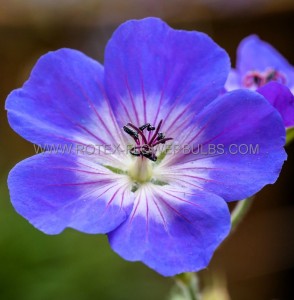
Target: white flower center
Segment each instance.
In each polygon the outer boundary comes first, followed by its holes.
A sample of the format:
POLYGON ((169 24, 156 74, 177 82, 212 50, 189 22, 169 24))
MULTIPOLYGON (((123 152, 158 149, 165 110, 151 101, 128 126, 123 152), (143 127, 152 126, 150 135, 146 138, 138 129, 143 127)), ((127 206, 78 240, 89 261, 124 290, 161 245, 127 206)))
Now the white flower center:
POLYGON ((138 157, 133 160, 133 161, 128 170, 128 174, 130 178, 134 181, 138 183, 144 183, 150 181, 153 175, 153 170, 152 163, 150 160, 143 157, 138 157))

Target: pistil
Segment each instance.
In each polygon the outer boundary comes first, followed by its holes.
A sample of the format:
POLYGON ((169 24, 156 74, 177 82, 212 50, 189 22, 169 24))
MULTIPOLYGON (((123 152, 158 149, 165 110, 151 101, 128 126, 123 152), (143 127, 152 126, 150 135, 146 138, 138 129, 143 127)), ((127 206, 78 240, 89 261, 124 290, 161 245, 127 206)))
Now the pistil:
POLYGON ((152 165, 151 164, 150 160, 145 159, 142 157, 137 158, 139 159, 135 159, 133 163, 130 167, 128 171, 128 174, 132 180, 138 183, 142 183, 150 181, 152 177, 153 173, 152 165))

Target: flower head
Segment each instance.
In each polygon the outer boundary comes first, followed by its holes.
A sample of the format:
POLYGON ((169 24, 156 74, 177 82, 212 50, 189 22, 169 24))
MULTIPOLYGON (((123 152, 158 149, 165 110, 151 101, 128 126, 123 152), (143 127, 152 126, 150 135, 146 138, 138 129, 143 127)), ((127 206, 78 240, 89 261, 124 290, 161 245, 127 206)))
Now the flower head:
POLYGON ((256 90, 266 98, 280 113, 284 121, 285 127, 289 127, 294 126, 294 67, 290 65, 288 61, 275 49, 269 44, 261 40, 255 35, 251 35, 242 40, 238 47, 237 54, 236 69, 231 69, 225 88, 229 91, 241 88, 256 90))
POLYGON ((205 34, 172 29, 159 19, 149 18, 143 20, 126 22, 115 31, 106 48, 104 67, 76 50, 64 49, 49 53, 40 58, 24 86, 9 95, 6 104, 10 124, 15 131, 30 141, 44 147, 50 143, 69 147, 70 151, 66 153, 61 151, 53 155, 50 151, 31 157, 17 164, 11 172, 8 181, 12 203, 17 211, 39 229, 48 234, 57 234, 69 227, 88 233, 107 233, 112 248, 125 259, 132 261, 141 261, 163 275, 172 275, 186 271, 195 271, 206 267, 214 251, 227 235, 230 229, 230 217, 226 201, 241 199, 253 194, 267 184, 275 182, 285 158, 284 146, 285 132, 280 116, 259 94, 244 90, 236 91, 220 96, 230 68, 228 55, 205 34), (241 145, 258 145, 257 153, 234 151, 241 145), (93 155, 89 155, 86 148, 90 145, 105 146, 93 155))

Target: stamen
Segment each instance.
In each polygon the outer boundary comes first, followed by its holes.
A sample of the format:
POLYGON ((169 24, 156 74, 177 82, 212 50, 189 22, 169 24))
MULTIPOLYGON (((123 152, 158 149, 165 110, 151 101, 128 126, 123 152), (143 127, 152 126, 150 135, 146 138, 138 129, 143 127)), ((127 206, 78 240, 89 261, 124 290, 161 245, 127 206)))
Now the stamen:
POLYGON ((155 130, 155 127, 151 126, 151 124, 149 123, 147 123, 139 127, 139 128, 142 132, 146 127, 148 132, 149 131, 155 130))
POLYGON ((157 159, 156 155, 155 154, 154 150, 151 146, 147 145, 143 145, 141 148, 141 153, 144 157, 148 158, 153 161, 156 161, 157 159))
POLYGON ((141 154, 140 148, 142 147, 134 147, 130 149, 130 153, 135 156, 140 156, 141 154))
POLYGON ((135 140, 136 144, 140 144, 139 143, 138 133, 136 131, 132 130, 126 126, 123 126, 124 131, 130 135, 135 140))
POLYGON ((155 127, 150 125, 150 126, 147 127, 147 131, 151 131, 155 130, 155 127))
POLYGON ((153 161, 157 161, 156 150, 154 147, 160 144, 164 144, 168 141, 174 138, 165 138, 165 134, 159 131, 162 125, 163 121, 162 119, 158 124, 157 128, 153 126, 149 123, 147 123, 139 127, 137 127, 131 123, 127 123, 127 125, 123 127, 124 131, 130 135, 135 141, 137 145, 130 149, 130 154, 136 156, 141 156, 149 159, 153 161), (155 130, 155 131, 149 142, 143 132, 146 128, 148 132, 155 130))
POLYGON ((151 139, 149 143, 149 145, 152 145, 153 142, 155 138, 156 138, 159 131, 161 127, 163 120, 161 120, 158 125, 154 134, 151 139))
POLYGON ((152 145, 153 147, 159 144, 165 144, 166 141, 174 139, 172 138, 166 138, 161 140, 160 140, 155 143, 152 145))
POLYGON ((249 72, 244 76, 243 83, 246 88, 258 88, 266 84, 271 81, 275 81, 285 85, 286 81, 286 78, 284 74, 274 69, 267 69, 267 70, 263 72, 253 71, 249 72))
POLYGON ((268 75, 267 73, 266 81, 268 82, 272 81, 276 81, 282 84, 286 84, 286 77, 281 72, 274 70, 269 70, 268 75))
POLYGON ((149 126, 151 125, 148 123, 146 124, 145 124, 139 127, 140 130, 142 131, 149 126))
POLYGON ((142 131, 134 125, 130 123, 126 124, 136 130, 137 133, 140 134, 145 144, 147 144, 147 140, 142 131))
POLYGON ((157 141, 161 140, 165 138, 165 135, 162 133, 158 133, 158 135, 156 139, 157 141))

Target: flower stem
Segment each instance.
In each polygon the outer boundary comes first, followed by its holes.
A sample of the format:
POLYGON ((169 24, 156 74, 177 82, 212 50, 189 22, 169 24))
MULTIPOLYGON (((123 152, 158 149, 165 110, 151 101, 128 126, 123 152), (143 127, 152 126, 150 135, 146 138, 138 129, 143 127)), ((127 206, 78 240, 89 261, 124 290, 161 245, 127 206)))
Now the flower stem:
POLYGON ((198 282, 198 278, 196 273, 183 273, 181 274, 174 277, 174 278, 176 282, 176 285, 172 292, 170 299, 171 300, 181 299, 182 300, 200 300, 201 298, 199 290, 198 282))
POLYGON ((289 127, 286 131, 286 146, 290 144, 294 139, 294 129, 292 126, 290 129, 289 127))
POLYGON ((238 202, 238 203, 234 209, 231 214, 231 222, 232 224, 231 229, 231 233, 234 231, 243 219, 249 210, 252 204, 253 200, 254 196, 247 198, 238 202))
MULTIPOLYGON (((183 273, 174 277, 176 285, 173 289, 169 299, 172 300, 200 300, 202 299, 199 287, 198 277, 196 273, 183 273)), ((249 210, 252 204, 254 196, 247 198, 238 202, 231 214, 231 224, 232 222, 231 234, 235 230, 240 223, 242 221, 249 210)))

